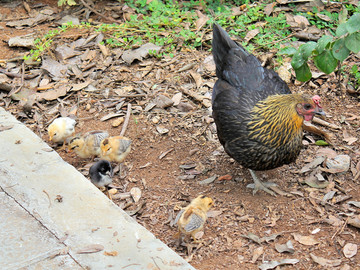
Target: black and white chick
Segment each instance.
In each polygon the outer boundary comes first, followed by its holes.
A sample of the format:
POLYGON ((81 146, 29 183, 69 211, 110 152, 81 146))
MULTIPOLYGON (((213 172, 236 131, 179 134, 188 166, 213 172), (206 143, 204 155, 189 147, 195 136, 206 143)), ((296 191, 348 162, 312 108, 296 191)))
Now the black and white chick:
POLYGON ((110 162, 106 160, 100 160, 90 167, 89 172, 91 181, 94 185, 100 189, 105 189, 108 196, 111 199, 110 195, 108 191, 107 186, 111 184, 112 183, 113 171, 112 167, 110 162))

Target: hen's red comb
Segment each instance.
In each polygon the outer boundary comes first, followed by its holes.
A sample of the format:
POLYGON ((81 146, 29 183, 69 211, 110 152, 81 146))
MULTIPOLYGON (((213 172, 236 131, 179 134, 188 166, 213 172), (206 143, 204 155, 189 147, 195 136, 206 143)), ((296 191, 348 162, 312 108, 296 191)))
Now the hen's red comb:
POLYGON ((320 96, 316 95, 312 97, 312 99, 316 105, 320 108, 322 108, 320 104, 321 99, 320 96))

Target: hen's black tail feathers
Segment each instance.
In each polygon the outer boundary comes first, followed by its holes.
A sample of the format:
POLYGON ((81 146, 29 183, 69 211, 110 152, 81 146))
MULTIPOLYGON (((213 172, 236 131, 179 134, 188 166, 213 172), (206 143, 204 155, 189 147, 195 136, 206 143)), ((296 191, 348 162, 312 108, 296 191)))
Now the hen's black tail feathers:
POLYGON ((227 32, 221 27, 216 23, 214 23, 213 28, 213 36, 212 47, 213 51, 212 51, 214 59, 216 66, 216 73, 219 78, 223 77, 222 76, 223 66, 227 64, 226 57, 229 56, 229 51, 232 49, 236 49, 237 51, 236 55, 244 61, 251 54, 246 51, 243 47, 231 39, 227 32))

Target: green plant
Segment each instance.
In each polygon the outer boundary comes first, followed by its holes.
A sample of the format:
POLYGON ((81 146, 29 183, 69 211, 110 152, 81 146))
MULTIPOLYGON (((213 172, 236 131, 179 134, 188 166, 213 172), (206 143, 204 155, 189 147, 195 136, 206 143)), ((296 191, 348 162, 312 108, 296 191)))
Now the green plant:
POLYGON ((59 35, 63 32, 70 28, 74 27, 74 25, 70 22, 66 24, 64 24, 55 30, 51 30, 46 34, 43 37, 35 39, 34 44, 35 48, 30 50, 30 54, 28 55, 24 55, 24 60, 27 60, 40 61, 40 57, 43 53, 46 50, 50 47, 55 37, 59 35))
POLYGON ((360 70, 359 68, 355 63, 350 70, 350 74, 352 75, 354 79, 354 83, 353 83, 356 89, 357 88, 360 86, 360 70))
POLYGON ((76 5, 77 3, 76 4, 75 0, 58 0, 58 6, 66 5, 73 6, 71 5, 76 5))
POLYGON ((304 82, 310 80, 312 76, 308 63, 309 57, 313 58, 315 64, 318 69, 328 74, 334 71, 338 65, 342 62, 349 56, 350 52, 357 53, 360 51, 360 13, 356 13, 349 18, 349 20, 342 23, 336 28, 336 36, 332 36, 326 35, 322 37, 316 42, 308 42, 300 46, 297 50, 290 49, 284 54, 293 55, 291 64, 295 71, 297 80, 304 82))

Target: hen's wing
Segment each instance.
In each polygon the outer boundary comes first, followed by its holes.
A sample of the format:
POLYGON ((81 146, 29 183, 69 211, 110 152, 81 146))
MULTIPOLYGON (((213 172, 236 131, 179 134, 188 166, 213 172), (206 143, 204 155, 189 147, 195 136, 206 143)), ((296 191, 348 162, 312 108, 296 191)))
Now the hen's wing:
POLYGON ((215 85, 213 93, 213 103, 216 103, 219 95, 225 95, 228 102, 242 103, 243 109, 249 111, 257 102, 266 98, 267 96, 277 94, 290 94, 291 92, 286 83, 280 78, 276 72, 262 67, 260 61, 253 55, 248 52, 240 45, 231 39, 224 29, 221 28, 218 24, 214 24, 212 46, 214 59, 216 66, 216 74, 219 79, 215 85))
MULTIPOLYGON (((271 95, 278 94, 291 94, 290 90, 284 81, 273 71, 262 67, 260 62, 256 57, 245 50, 241 45, 230 39, 229 35, 218 24, 214 24, 212 46, 214 59, 216 66, 216 72, 218 79, 214 86, 212 97, 213 116, 217 127, 219 140, 223 145, 235 138, 244 139, 248 139, 247 122, 250 118, 250 112, 255 104, 271 95)), ((246 150, 247 145, 241 145, 246 150)), ((248 141, 244 141, 244 144, 250 143, 248 141)), ((232 154, 227 151, 232 157, 232 154)))

